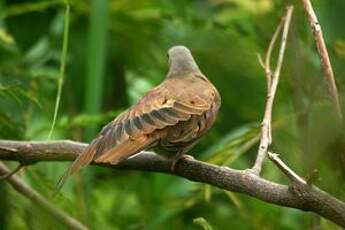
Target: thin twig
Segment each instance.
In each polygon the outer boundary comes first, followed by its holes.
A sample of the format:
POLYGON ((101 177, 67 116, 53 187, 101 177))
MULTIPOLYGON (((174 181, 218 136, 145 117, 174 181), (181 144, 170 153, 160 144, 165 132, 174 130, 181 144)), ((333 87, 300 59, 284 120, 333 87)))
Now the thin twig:
POLYGON ((269 159, 277 165, 285 175, 289 177, 290 179, 291 180, 300 184, 306 185, 307 184, 306 181, 299 176, 291 169, 279 158, 279 154, 268 152, 269 159))
POLYGON ((265 65, 263 61, 262 57, 260 53, 257 53, 257 55, 258 61, 261 67, 265 70, 265 65))
POLYGON ((333 70, 325 43, 323 36, 322 30, 310 0, 303 0, 304 8, 308 16, 309 22, 313 32, 315 39, 316 45, 320 59, 322 68, 326 82, 327 82, 328 90, 332 103, 337 114, 338 119, 342 124, 343 117, 339 100, 338 92, 335 78, 333 70))
MULTIPOLYGON (((212 185, 225 190, 246 194, 266 202, 282 206, 291 207, 306 211, 312 211, 336 223, 341 226, 345 227, 345 203, 314 186, 309 186, 300 194, 293 192, 288 186, 275 183, 260 177, 246 170, 237 170, 226 167, 219 166, 187 158, 182 159, 176 163, 175 171, 171 171, 172 160, 167 159, 155 154, 149 152, 145 152, 133 158, 123 161, 117 165, 105 164, 95 164, 99 166, 117 169, 133 170, 137 170, 149 172, 157 172, 164 173, 181 177, 198 182, 212 185)), ((41 142, 27 141, 4 141, 0 140, 0 147, 11 148, 18 150, 16 153, 3 150, 0 149, 0 159, 18 161, 25 159, 31 162, 58 161, 74 161, 76 157, 84 151, 87 145, 79 142, 65 141, 45 141, 41 142)), ((91 167, 86 170, 92 170, 91 167)))
MULTIPOLYGON (((279 24, 274 33, 271 40, 266 54, 264 67, 267 84, 267 93, 268 93, 267 97, 270 97, 270 93, 272 89, 272 76, 272 72, 270 63, 272 51, 273 51, 277 38, 280 32, 283 25, 284 20, 281 20, 280 24, 279 24)), ((270 122, 266 125, 268 125, 267 129, 268 141, 268 145, 270 145, 272 141, 272 131, 271 122, 270 122)))
MULTIPOLYGON (((18 192, 29 199, 59 221, 64 224, 70 229, 87 230, 85 229, 89 229, 81 223, 64 212, 57 208, 52 204, 44 197, 34 190, 28 185, 19 177, 15 175, 11 176, 11 177, 7 178, 7 182, 18 192)), ((6 175, 10 172, 6 165, 0 162, 0 173, 6 175)))
POLYGON ((8 173, 0 176, 0 180, 5 180, 7 179, 18 172, 23 168, 24 168, 24 165, 20 163, 15 169, 8 173))
POLYGON ((277 38, 280 32, 282 27, 285 20, 285 16, 280 22, 273 35, 268 48, 265 58, 265 70, 267 81, 267 90, 269 93, 271 89, 272 79, 272 72, 270 63, 272 51, 273 51, 277 38))
POLYGON ((271 127, 272 119, 272 112, 273 104, 277 88, 279 81, 280 73, 284 56, 286 46, 286 42, 287 38, 293 10, 293 6, 288 6, 286 12, 286 13, 282 20, 278 26, 273 36, 268 49, 265 60, 265 70, 268 88, 267 91, 267 97, 264 116, 262 124, 260 142, 256 159, 251 171, 258 175, 259 175, 261 171, 263 162, 265 158, 268 148, 272 141, 271 127), (273 76, 270 65, 271 54, 275 44, 278 35, 282 27, 283 24, 283 30, 281 39, 281 43, 276 67, 273 76))

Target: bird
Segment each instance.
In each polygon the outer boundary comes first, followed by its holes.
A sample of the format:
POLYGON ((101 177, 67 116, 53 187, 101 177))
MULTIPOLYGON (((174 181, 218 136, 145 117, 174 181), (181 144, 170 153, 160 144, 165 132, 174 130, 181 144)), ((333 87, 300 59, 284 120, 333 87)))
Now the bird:
POLYGON ((179 45, 171 47, 168 51, 169 70, 164 81, 159 85, 148 92, 135 104, 120 114, 112 121, 104 127, 96 137, 76 159, 65 173, 58 183, 57 188, 60 189, 68 177, 74 174, 82 168, 92 162, 101 163, 109 163, 114 165, 139 153, 144 150, 153 150, 157 153, 173 159, 172 170, 174 170, 176 162, 192 149, 200 139, 213 125, 216 119, 221 103, 221 98, 217 89, 200 70, 192 55, 191 51, 187 47, 179 45))

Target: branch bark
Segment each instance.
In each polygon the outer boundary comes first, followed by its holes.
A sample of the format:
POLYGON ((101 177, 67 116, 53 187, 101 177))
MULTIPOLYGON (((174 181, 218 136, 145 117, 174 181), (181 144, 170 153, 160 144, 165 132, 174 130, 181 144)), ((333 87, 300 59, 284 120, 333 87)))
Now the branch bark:
MULTIPOLYGON (((34 190, 28 185, 19 177, 15 175, 11 175, 11 176, 7 178, 7 181, 15 190, 29 199, 59 221, 64 224, 70 229, 83 230, 89 229, 81 223, 64 212, 57 208, 53 205, 45 198, 34 190)), ((6 165, 0 162, 0 174, 8 175, 10 172, 6 165)))
MULTIPOLYGON (((124 161, 117 165, 105 164, 95 164, 104 167, 108 167, 116 169, 121 169, 145 171, 165 173, 181 177, 197 182, 209 184, 225 190, 242 193, 272 204, 299 209, 305 211, 310 211, 318 214, 336 223, 341 226, 345 227, 345 203, 323 191, 315 186, 309 186, 304 189, 292 189, 288 186, 272 182, 262 178, 248 170, 237 170, 219 166, 191 159, 182 159, 176 163, 174 172, 171 171, 171 167, 172 161, 164 158, 151 152, 144 152, 135 157, 124 161)), ((34 142, 26 141, 3 141, 0 141, 0 159, 30 163, 49 161, 73 161, 84 149, 87 145, 79 142, 67 141, 34 142)))
POLYGON ((322 68, 324 75, 328 88, 328 92, 330 96, 333 105, 339 120, 342 124, 343 118, 341 107, 339 101, 338 91, 337 89, 336 82, 333 70, 325 43, 323 36, 322 29, 311 3, 310 0, 303 0, 304 8, 308 16, 309 22, 313 32, 315 39, 316 45, 320 59, 322 68))

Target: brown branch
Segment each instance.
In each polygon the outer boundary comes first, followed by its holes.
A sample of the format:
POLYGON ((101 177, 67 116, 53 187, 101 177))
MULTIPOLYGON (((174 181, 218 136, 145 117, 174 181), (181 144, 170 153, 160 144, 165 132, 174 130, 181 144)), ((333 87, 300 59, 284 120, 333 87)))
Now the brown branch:
MULTIPOLYGON (((310 186, 301 193, 297 193, 288 186, 275 183, 264 179, 254 174, 249 170, 237 170, 219 166, 191 159, 181 159, 176 165, 174 173, 171 170, 172 161, 146 151, 138 156, 122 162, 118 165, 104 164, 95 164, 104 167, 110 167, 116 169, 125 169, 155 172, 159 172, 179 176, 194 181, 209 184, 225 190, 242 193, 246 194, 266 202, 282 206, 295 208, 306 211, 311 211, 320 215, 336 223, 341 226, 345 227, 345 203, 314 186, 310 186)), ((0 141, 0 159, 6 160, 32 162, 49 161, 73 161, 84 149, 87 145, 82 143, 69 141, 33 142, 19 141, 0 141)))
MULTIPOLYGON (((18 192, 29 199, 59 221, 64 224, 70 229, 87 230, 85 229, 89 229, 81 223, 64 212, 60 210, 53 205, 45 198, 34 190, 28 185, 19 177, 15 175, 11 175, 11 176, 7 178, 7 182, 18 192)), ((0 162, 0 175, 3 174, 7 175, 11 173, 6 165, 0 162)), ((6 151, 2 147, 0 151, 6 151)), ((19 158, 18 161, 22 161, 19 158)))
POLYGON ((11 171, 6 174, 0 176, 0 180, 5 180, 12 176, 13 175, 17 173, 23 168, 25 168, 23 167, 25 166, 20 163, 15 169, 11 171))
POLYGON ((276 29, 269 44, 269 45, 265 58, 264 71, 265 69, 267 84, 267 92, 270 92, 272 84, 272 72, 270 63, 271 59, 272 52, 279 34, 283 25, 285 18, 283 18, 276 29))
MULTIPOLYGON (((318 178, 318 171, 316 170, 313 171, 307 180, 305 180, 302 178, 290 168, 279 158, 279 154, 268 152, 268 155, 271 161, 276 164, 278 168, 280 168, 283 173, 290 179, 292 183, 289 187, 290 191, 294 192, 296 195, 302 197, 309 193, 310 189, 311 189, 315 188, 312 183, 318 178)), ((320 216, 314 213, 312 216, 317 219, 318 219, 318 223, 320 220, 320 216)), ((321 197, 317 198, 320 199, 321 197)))
POLYGON ((322 68, 324 75, 328 88, 328 92, 330 96, 333 105, 337 114, 338 119, 342 124, 343 117, 339 100, 338 92, 335 78, 333 70, 325 43, 323 36, 322 30, 314 10, 310 1, 311 0, 303 0, 304 8, 308 16, 309 22, 313 32, 315 39, 316 45, 320 59, 322 68))
POLYGON ((290 178, 290 180, 296 183, 303 185, 307 185, 307 182, 299 176, 291 169, 280 159, 278 154, 274 153, 268 152, 269 159, 278 166, 285 175, 290 178))
POLYGON ((272 119, 272 112, 273 104, 277 88, 279 82, 280 74, 286 46, 286 42, 287 38, 293 10, 293 6, 288 6, 284 17, 283 17, 274 34, 269 45, 266 55, 264 66, 267 82, 267 97, 265 109, 264 116, 262 123, 260 143, 259 146, 256 159, 253 167, 252 168, 253 173, 259 175, 261 171, 263 162, 265 158, 268 148, 272 141, 271 127, 272 119), (283 29, 280 48, 278 56, 277 64, 275 70, 273 74, 272 73, 270 65, 271 54, 273 50, 276 40, 281 29, 283 24, 283 29))

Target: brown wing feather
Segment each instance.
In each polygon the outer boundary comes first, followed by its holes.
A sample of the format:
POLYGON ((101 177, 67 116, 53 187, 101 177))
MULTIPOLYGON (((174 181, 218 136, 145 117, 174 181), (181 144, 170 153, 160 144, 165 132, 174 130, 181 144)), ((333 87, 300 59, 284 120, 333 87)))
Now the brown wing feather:
POLYGON ((165 82, 148 93, 136 104, 122 113, 113 121, 103 128, 97 137, 75 161, 70 168, 61 179, 58 186, 61 187, 67 178, 69 176, 88 164, 93 160, 97 162, 109 162, 116 163, 150 146, 156 140, 151 136, 149 139, 148 136, 156 130, 161 130, 166 127, 175 125, 179 122, 188 120, 193 115, 200 115, 209 109, 210 103, 197 96, 188 97, 188 95, 177 95, 173 90, 169 90, 165 82))
POLYGON ((155 139, 146 135, 142 135, 134 140, 129 139, 121 144, 114 147, 103 154, 99 157, 95 159, 95 162, 109 163, 116 164, 122 160, 127 158, 135 153, 137 153, 144 149, 155 141, 155 139))
MULTIPOLYGON (((182 104, 175 101, 168 106, 164 106, 161 108, 155 109, 150 112, 131 118, 129 115, 127 120, 121 120, 122 125, 116 124, 112 124, 112 128, 115 129, 122 126, 124 127, 120 132, 126 132, 129 137, 124 141, 115 145, 107 146, 101 155, 97 154, 95 161, 98 162, 107 162, 116 163, 122 159, 124 159, 144 149, 152 144, 156 139, 152 136, 148 139, 146 134, 150 134, 156 130, 160 130, 168 126, 176 125, 179 122, 188 120, 193 115, 198 115, 203 113, 205 108, 200 108, 182 104)), ((139 114, 134 112, 129 112, 129 114, 139 114)), ((107 134, 102 139, 108 139, 107 134)))

